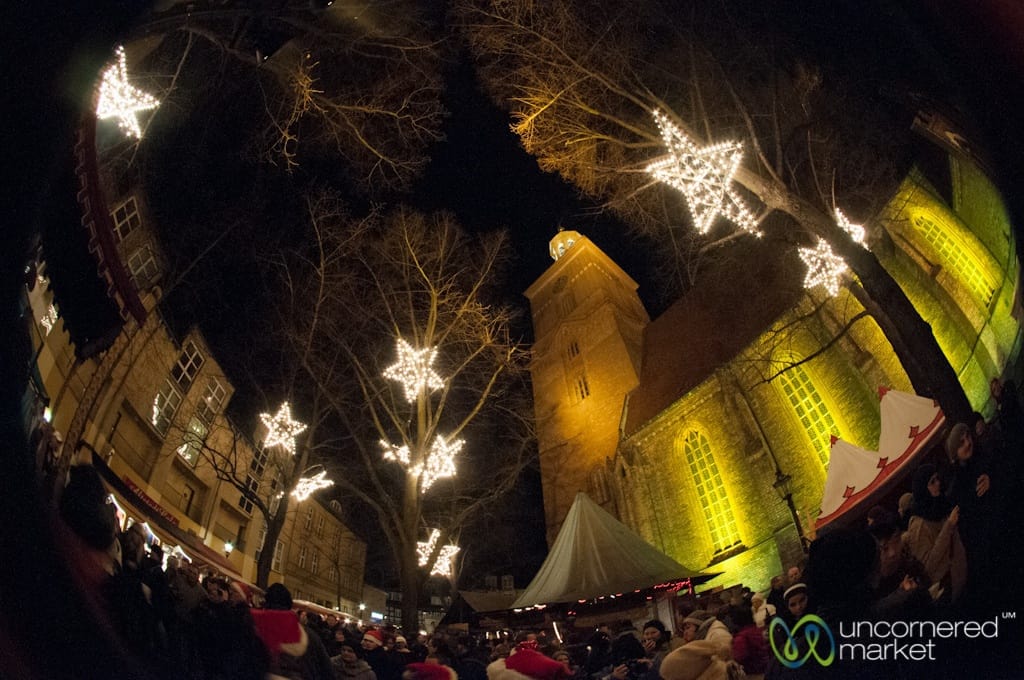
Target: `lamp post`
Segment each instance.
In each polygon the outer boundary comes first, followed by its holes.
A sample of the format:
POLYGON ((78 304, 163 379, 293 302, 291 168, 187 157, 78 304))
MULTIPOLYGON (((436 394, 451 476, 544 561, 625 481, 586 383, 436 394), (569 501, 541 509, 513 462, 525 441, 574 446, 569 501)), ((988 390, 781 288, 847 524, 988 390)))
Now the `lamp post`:
POLYGON ((229 541, 224 543, 224 551, 225 557, 229 557, 234 549, 233 542, 229 541))
POLYGON ((782 472, 778 465, 776 460, 776 476, 772 486, 782 500, 786 503, 792 518, 800 540, 801 548, 806 552, 807 548, 803 530, 792 496, 792 477, 782 472))

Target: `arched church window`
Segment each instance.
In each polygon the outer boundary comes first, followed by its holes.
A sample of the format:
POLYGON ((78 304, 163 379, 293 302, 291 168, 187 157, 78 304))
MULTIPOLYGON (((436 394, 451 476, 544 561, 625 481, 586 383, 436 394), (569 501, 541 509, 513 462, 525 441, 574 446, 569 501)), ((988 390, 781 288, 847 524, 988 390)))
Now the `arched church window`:
POLYGON ((984 268, 976 261, 969 248, 965 247, 955 236, 927 216, 919 215, 914 218, 915 227, 931 245, 942 259, 943 265, 969 289, 986 308, 990 303, 994 294, 994 286, 984 268))
POLYGON ((802 366, 794 365, 779 376, 779 384, 787 400, 809 437, 822 465, 827 466, 829 460, 831 435, 840 436, 839 430, 834 419, 821 395, 812 382, 809 375, 802 366))
POLYGON ((715 553, 719 553, 738 545, 741 541, 735 517, 718 468, 706 437, 699 432, 691 431, 684 437, 683 446, 685 458, 696 487, 698 497, 706 524, 709 529, 715 553))

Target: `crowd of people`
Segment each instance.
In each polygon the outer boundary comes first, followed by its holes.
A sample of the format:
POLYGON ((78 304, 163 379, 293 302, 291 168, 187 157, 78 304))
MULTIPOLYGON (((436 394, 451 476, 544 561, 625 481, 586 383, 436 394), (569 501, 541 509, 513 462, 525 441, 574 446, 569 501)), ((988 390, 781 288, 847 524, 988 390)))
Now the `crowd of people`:
MULTIPOLYGON (((249 587, 211 573, 204 578, 188 561, 164 560, 157 546, 147 546, 144 528, 136 524, 119 533, 107 492, 94 468, 73 467, 59 507, 81 586, 94 597, 133 657, 161 676, 207 679, 232 678, 314 680, 557 680, 724 680, 809 674, 807 669, 786 668, 770 650, 808 644, 797 622, 812 613, 830 625, 856 620, 936 620, 1012 611, 1018 595, 1024 538, 1013 503, 1023 486, 1020 457, 1024 449, 1019 407, 1013 386, 993 381, 991 390, 999 405, 994 419, 952 425, 944 442, 945 460, 923 462, 914 472, 910 488, 893 507, 877 506, 868 513, 863 526, 839 527, 816 537, 804 562, 773 578, 765 594, 738 587, 713 596, 677 598, 674 627, 654 618, 638 628, 629 619, 585 632, 569 628, 564 641, 545 630, 523 631, 511 639, 474 637, 466 634, 405 637, 391 626, 365 628, 342 618, 295 610, 288 590, 281 584, 271 585, 257 604, 249 587), (777 617, 787 626, 771 625, 777 617)), ((847 678, 870 671, 854 664, 847 678)), ((842 666, 830 669, 831 677, 843 677, 842 666)))

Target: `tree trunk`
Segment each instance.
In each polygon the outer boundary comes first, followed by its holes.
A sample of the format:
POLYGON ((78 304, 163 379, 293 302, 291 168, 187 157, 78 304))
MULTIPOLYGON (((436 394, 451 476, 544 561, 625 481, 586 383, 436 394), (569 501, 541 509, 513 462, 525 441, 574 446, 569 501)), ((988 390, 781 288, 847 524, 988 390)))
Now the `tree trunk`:
POLYGON ((860 280, 860 286, 852 286, 853 293, 878 324, 908 376, 916 393, 936 400, 950 422, 969 422, 973 410, 956 373, 937 341, 929 323, 925 321, 901 288, 872 252, 857 244, 829 218, 811 204, 778 187, 767 188, 761 183, 762 197, 775 195, 777 207, 791 216, 811 232, 826 240, 836 253, 841 255, 860 280))
POLYGON ((256 585, 263 590, 267 588, 277 542, 283 529, 284 520, 287 515, 288 499, 287 494, 281 498, 275 517, 267 519, 267 531, 259 559, 257 563, 257 572, 256 585))

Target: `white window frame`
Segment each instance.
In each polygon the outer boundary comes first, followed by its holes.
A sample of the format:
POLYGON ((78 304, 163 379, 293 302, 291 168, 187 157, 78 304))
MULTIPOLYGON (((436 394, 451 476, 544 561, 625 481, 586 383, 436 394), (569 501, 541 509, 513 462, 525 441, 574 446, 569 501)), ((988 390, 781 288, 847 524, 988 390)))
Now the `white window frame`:
POLYGON ((146 245, 135 250, 128 258, 127 265, 137 290, 149 289, 156 281, 160 274, 160 268, 150 247, 146 245))
POLYGON ((184 398, 170 379, 165 379, 164 384, 154 398, 153 407, 150 421, 154 428, 162 435, 166 435, 169 428, 184 398))
POLYGON ((127 236, 141 226, 141 217, 138 210, 138 205, 134 195, 132 195, 116 207, 110 214, 111 218, 114 223, 114 231, 118 241, 119 242, 123 241, 127 236))
POLYGON ((186 394, 193 384, 205 360, 195 343, 190 340, 185 343, 176 365, 172 368, 171 377, 174 383, 186 394))

